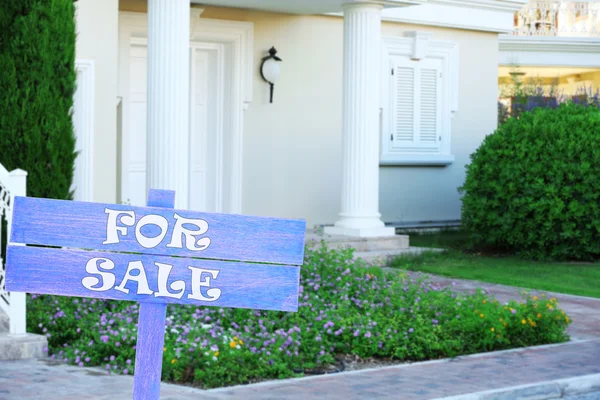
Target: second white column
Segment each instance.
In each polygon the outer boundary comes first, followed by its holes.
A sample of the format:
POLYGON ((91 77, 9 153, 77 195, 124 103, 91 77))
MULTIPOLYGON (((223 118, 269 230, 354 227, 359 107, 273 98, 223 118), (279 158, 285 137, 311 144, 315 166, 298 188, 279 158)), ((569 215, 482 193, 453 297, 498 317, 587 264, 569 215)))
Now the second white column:
POLYGON ((379 2, 366 1, 348 1, 343 4, 344 14, 343 109, 342 199, 340 218, 333 227, 326 227, 325 232, 329 234, 339 234, 349 236, 369 237, 378 236, 393 236, 395 231, 393 228, 386 228, 380 218, 379 208, 379 93, 381 30, 381 10, 383 6, 379 2))

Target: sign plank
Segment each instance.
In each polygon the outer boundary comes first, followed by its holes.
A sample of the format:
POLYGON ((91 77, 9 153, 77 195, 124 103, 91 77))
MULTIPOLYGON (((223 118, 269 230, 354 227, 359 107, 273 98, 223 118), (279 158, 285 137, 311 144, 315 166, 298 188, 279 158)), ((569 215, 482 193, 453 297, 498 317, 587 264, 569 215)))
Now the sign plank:
POLYGON ((6 289, 11 291, 87 297, 155 303, 166 303, 288 311, 297 311, 298 288, 300 268, 295 266, 284 266, 135 254, 114 253, 9 245, 7 252, 6 289))
POLYGON ((15 197, 11 242, 18 243, 111 251, 120 251, 189 257, 299 265, 303 264, 306 221, 198 212, 155 207, 140 207, 22 197, 15 197))

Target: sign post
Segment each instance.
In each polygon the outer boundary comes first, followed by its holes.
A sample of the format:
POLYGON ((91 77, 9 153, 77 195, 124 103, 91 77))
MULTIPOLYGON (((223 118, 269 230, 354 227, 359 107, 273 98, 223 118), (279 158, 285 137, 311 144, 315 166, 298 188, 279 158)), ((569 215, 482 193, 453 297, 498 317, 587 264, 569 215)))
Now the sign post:
POLYGON ((300 266, 303 262, 306 225, 304 221, 224 214, 215 214, 173 209, 175 195, 173 191, 149 190, 148 207, 140 207, 20 197, 15 198, 10 244, 7 248, 6 287, 9 291, 140 301, 133 400, 159 400, 166 308, 168 303, 288 311, 297 311, 300 266))

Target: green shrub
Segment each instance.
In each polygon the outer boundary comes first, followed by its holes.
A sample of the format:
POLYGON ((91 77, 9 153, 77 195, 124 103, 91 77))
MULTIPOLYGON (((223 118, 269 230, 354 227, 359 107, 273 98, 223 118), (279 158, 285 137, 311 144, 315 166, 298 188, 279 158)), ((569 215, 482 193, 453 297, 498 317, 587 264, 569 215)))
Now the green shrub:
POLYGON ((76 41, 73 0, 21 0, 17 1, 4 1, 0 9, 0 89, 0 162, 9 170, 20 168, 28 172, 27 195, 32 196, 65 199, 70 198, 75 156, 75 143, 71 115, 76 79, 75 64, 75 39, 76 41))
MULTIPOLYGON (((208 388, 296 376, 300 374, 335 370, 344 356, 404 361, 427 360, 473 353, 568 341, 565 331, 571 320, 557 306, 555 299, 525 297, 524 301, 501 304, 483 291, 472 294, 458 294, 425 280, 413 281, 397 271, 387 272, 375 267, 366 268, 359 260, 353 260, 351 250, 334 251, 321 248, 315 251, 308 250, 301 271, 299 309, 297 313, 173 305, 168 307, 163 358, 163 380, 191 384, 208 388)), ((51 356, 82 366, 102 366, 115 373, 131 374, 134 369, 138 311, 138 303, 32 295, 28 307, 28 330, 48 335, 51 356)))
POLYGON ((473 245, 483 245, 508 250, 531 258, 574 259, 584 260, 595 259, 600 255, 600 158, 600 110, 595 107, 586 107, 569 102, 555 109, 536 108, 508 120, 486 139, 471 157, 471 163, 466 167, 467 173, 465 184, 459 189, 463 194, 462 213, 463 225, 469 233, 473 245))

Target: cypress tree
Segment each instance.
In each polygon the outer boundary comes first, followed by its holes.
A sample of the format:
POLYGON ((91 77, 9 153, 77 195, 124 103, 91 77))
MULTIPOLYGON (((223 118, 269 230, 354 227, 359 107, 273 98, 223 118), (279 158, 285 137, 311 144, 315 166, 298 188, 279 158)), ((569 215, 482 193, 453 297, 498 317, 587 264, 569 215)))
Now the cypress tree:
POLYGON ((73 97, 76 83, 75 58, 75 48, 76 36, 73 0, 0 0, 0 162, 9 170, 20 168, 28 172, 27 196, 63 199, 70 199, 75 157, 75 139, 72 122, 73 97))

